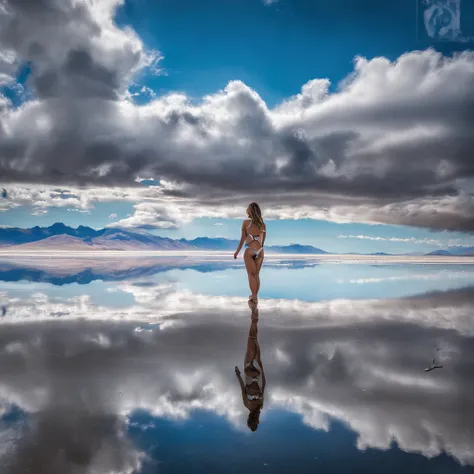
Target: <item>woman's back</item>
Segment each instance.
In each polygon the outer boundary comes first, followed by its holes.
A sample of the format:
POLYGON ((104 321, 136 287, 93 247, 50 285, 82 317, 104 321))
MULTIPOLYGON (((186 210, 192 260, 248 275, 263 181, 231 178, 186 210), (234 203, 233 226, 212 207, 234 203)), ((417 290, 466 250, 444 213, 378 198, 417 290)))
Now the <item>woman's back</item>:
POLYGON ((244 226, 246 229, 246 233, 252 237, 254 237, 258 238, 258 237, 262 231, 266 232, 265 225, 264 223, 262 227, 260 227, 251 220, 252 219, 248 219, 244 221, 244 226))

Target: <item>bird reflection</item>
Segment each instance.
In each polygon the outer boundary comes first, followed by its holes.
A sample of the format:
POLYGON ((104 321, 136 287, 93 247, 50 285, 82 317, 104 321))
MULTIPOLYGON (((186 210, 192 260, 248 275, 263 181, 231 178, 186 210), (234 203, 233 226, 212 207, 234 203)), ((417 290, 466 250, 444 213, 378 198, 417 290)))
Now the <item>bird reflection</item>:
POLYGON ((424 369, 426 373, 427 372, 432 371, 432 370, 440 368, 444 368, 442 367, 444 366, 435 364, 434 358, 432 364, 430 367, 424 369))
MULTIPOLYGON (((443 368, 443 366, 438 364, 435 362, 435 358, 433 358, 432 363, 430 367, 424 369, 426 373, 427 372, 432 371, 432 370, 440 368, 443 368)), ((436 350, 439 351, 439 349, 436 350)))
POLYGON ((250 411, 247 422, 248 427, 252 431, 256 431, 259 423, 260 414, 264 401, 264 393, 266 381, 260 354, 260 348, 258 342, 258 305, 250 300, 248 304, 251 310, 251 321, 244 363, 244 370, 245 382, 237 365, 235 371, 241 387, 243 404, 250 411))

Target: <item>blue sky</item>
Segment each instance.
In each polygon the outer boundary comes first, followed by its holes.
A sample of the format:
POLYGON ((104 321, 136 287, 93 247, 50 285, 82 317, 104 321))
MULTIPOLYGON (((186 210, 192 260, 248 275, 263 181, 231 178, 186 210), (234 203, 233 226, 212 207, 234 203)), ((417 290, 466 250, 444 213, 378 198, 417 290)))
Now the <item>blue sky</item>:
POLYGON ((403 451, 394 441, 388 450, 367 449, 357 450, 357 435, 351 432, 347 425, 339 421, 331 420, 328 431, 314 429, 303 423, 300 415, 283 410, 273 409, 262 412, 260 424, 253 438, 257 437, 258 441, 250 438, 248 432, 229 430, 224 420, 203 411, 196 411, 189 420, 174 422, 138 411, 130 416, 127 431, 134 443, 148 455, 140 474, 152 474, 160 464, 168 472, 190 471, 195 465, 206 466, 206 470, 235 473, 261 466, 278 474, 294 469, 298 472, 313 472, 320 469, 329 474, 350 470, 354 473, 370 472, 374 466, 386 463, 385 473, 398 472, 409 467, 415 471, 428 472, 432 468, 454 472, 463 472, 463 468, 444 453, 431 459, 403 451), (207 455, 208 446, 212 446, 213 456, 207 455))
POLYGON ((328 77, 334 87, 353 70, 352 61, 356 55, 372 58, 380 55, 392 60, 408 51, 433 47, 445 53, 465 49, 465 45, 456 43, 435 43, 417 32, 416 1, 383 1, 366 0, 363 9, 357 0, 316 1, 288 0, 267 5, 257 0, 208 0, 197 2, 190 0, 132 0, 125 3, 118 13, 117 20, 120 24, 131 25, 149 45, 164 53, 163 67, 169 72, 167 76, 144 78, 143 83, 160 94, 183 90, 191 96, 197 98, 223 88, 230 80, 239 79, 255 89, 271 107, 284 99, 299 92, 302 85, 311 79, 328 77))
MULTIPOLYGON (((160 51, 154 68, 144 68, 128 82, 129 98, 138 108, 173 93, 185 94, 190 104, 201 104, 204 96, 216 94, 224 89, 230 81, 239 80, 258 94, 270 110, 300 92, 303 85, 314 79, 330 79, 329 94, 338 94, 340 83, 354 71, 354 59, 358 56, 371 60, 381 56, 392 62, 407 52, 433 50, 447 56, 471 47, 472 43, 438 41, 428 37, 421 24, 416 1, 365 1, 363 9, 356 0, 317 1, 283 0, 267 4, 260 0, 208 0, 197 2, 190 0, 126 0, 115 12, 113 17, 120 32, 132 27, 146 51, 160 51)), ((403 209, 400 218, 381 217, 380 223, 366 224, 367 218, 350 217, 330 219, 304 218, 288 219, 286 214, 268 217, 269 226, 268 244, 303 243, 338 252, 424 252, 456 244, 473 245, 474 239, 461 222, 444 228, 442 224, 433 226, 421 219, 405 219, 403 209)), ((25 193, 15 190, 16 180, 0 181, 15 204, 0 206, 0 225, 26 227, 51 225, 59 220, 71 226, 86 225, 98 228, 117 222, 132 227, 141 223, 135 207, 141 199, 124 199, 98 198, 84 204, 86 198, 82 197, 69 207, 63 203, 50 205, 42 198, 23 198, 25 193)), ((161 224, 152 232, 163 236, 193 238, 199 236, 238 238, 241 219, 245 217, 245 202, 259 198, 246 191, 244 200, 240 195, 235 204, 242 207, 241 213, 234 211, 231 218, 197 215, 184 219, 165 217, 161 219, 173 225, 161 224)), ((41 97, 27 60, 19 60, 15 80, 0 89, 14 109, 41 97)), ((464 1, 461 12, 464 25, 470 26, 470 6, 464 1)), ((69 189, 60 177, 53 183, 44 181, 45 185, 69 189)), ((278 200, 284 203, 286 192, 280 191, 278 200)), ((464 198, 472 206, 472 194, 464 198)), ((34 183, 36 187, 42 183, 40 177, 34 183)), ((238 172, 244 175, 246 168, 242 167, 238 172)), ((380 213, 386 212, 382 201, 380 213)), ((199 179, 191 184, 199 187, 199 179)), ((417 193, 415 185, 411 194, 417 193)), ((266 208, 263 202, 264 219, 266 208)))

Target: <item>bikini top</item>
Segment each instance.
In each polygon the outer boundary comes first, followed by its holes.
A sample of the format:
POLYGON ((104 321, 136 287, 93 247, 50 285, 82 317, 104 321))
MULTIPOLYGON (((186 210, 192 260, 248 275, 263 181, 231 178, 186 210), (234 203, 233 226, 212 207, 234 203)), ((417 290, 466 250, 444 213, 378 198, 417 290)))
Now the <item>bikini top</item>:
POLYGON ((251 395, 247 394, 247 399, 250 400, 258 400, 263 399, 263 395, 251 395))
POLYGON ((257 360, 253 360, 246 363, 245 368, 252 364, 259 371, 259 375, 255 377, 252 377, 245 375, 245 385, 246 387, 250 386, 255 381, 259 387, 259 388, 262 393, 258 396, 257 394, 253 395, 246 393, 247 400, 254 400, 263 399, 262 382, 262 370, 263 370, 257 360))
MULTIPOLYGON (((259 235, 256 236, 252 234, 249 234, 247 229, 252 225, 253 221, 251 219, 250 222, 248 226, 246 228, 246 234, 252 238, 252 240, 258 241, 259 235)), ((265 232, 265 229, 263 229, 262 232, 265 232)))

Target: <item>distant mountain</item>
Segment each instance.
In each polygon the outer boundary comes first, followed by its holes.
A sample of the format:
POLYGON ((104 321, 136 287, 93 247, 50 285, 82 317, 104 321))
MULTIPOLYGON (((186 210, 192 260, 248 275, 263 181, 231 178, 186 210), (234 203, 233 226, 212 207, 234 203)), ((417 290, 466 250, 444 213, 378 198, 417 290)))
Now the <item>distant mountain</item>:
POLYGON ((14 246, 17 250, 91 250, 93 246, 80 238, 64 234, 59 235, 54 235, 38 241, 26 243, 14 246))
POLYGON ((0 229, 0 247, 13 246, 26 250, 30 248, 40 249, 42 248, 53 249, 56 244, 58 249, 66 249, 69 244, 72 248, 79 249, 78 241, 84 242, 81 248, 90 250, 94 249, 105 250, 132 250, 181 249, 196 248, 171 239, 140 232, 134 232, 117 228, 108 228, 97 230, 82 225, 75 229, 60 223, 56 223, 49 227, 42 228, 37 226, 30 229, 10 228, 0 229), (74 237, 71 239, 55 238, 54 237, 65 236, 74 237))
MULTIPOLYGON (((182 238, 180 241, 185 242, 202 250, 212 250, 231 251, 235 251, 239 243, 239 240, 234 240, 222 238, 215 238, 201 237, 188 241, 182 238)), ((278 253, 311 254, 326 254, 330 253, 310 245, 291 244, 286 246, 265 246, 266 253, 278 253)))
POLYGON ((92 244, 94 249, 103 250, 196 250, 196 247, 173 239, 161 237, 146 233, 137 233, 122 229, 106 229, 102 235, 87 240, 92 244))
POLYGON ((88 227, 80 226, 76 229, 67 226, 62 223, 56 223, 49 227, 42 227, 36 226, 30 229, 12 228, 6 228, 0 229, 0 247, 23 244, 43 240, 55 235, 68 235, 80 238, 92 238, 100 235, 105 231, 103 230, 98 231, 88 227))
POLYGON ((81 238, 70 234, 71 233, 55 235, 39 240, 18 245, 15 245, 15 249, 24 250, 128 250, 185 250, 189 249, 196 250, 195 246, 190 245, 168 238, 164 238, 150 234, 147 235, 118 229, 107 229, 103 232, 97 232, 96 236, 92 236, 88 231, 85 237, 81 238))
POLYGON ((234 240, 221 238, 200 237, 192 240, 180 239, 179 242, 199 248, 201 250, 216 250, 229 251, 233 250, 235 251, 239 243, 239 240, 234 240))
POLYGON ((274 246, 266 247, 270 253, 281 253, 302 254, 326 254, 330 253, 321 249, 308 245, 294 244, 284 246, 274 246))
POLYGON ((474 247, 453 246, 448 249, 450 250, 443 249, 434 251, 424 255, 431 255, 454 256, 473 256, 474 254, 474 247))
POLYGON ((474 255, 474 247, 469 247, 453 246, 455 247, 450 247, 449 252, 454 255, 474 255))
POLYGON ((431 252, 424 255, 442 256, 452 256, 454 255, 450 252, 445 250, 438 250, 431 252))

